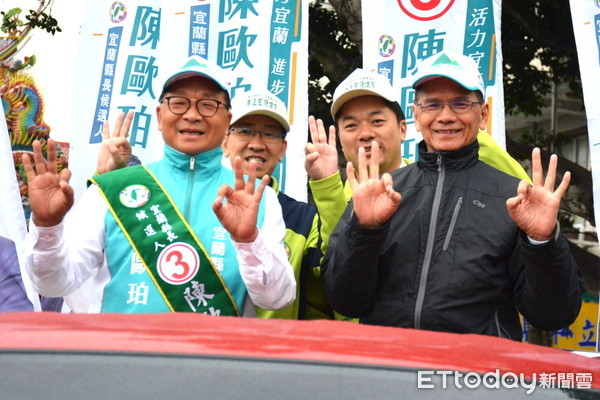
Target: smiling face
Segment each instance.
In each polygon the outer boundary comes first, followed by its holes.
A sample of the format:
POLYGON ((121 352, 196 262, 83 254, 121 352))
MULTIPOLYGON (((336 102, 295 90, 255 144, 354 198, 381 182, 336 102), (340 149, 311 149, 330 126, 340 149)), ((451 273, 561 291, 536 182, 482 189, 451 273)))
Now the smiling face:
POLYGON ((268 139, 264 141, 262 134, 256 134, 253 138, 242 137, 233 132, 229 132, 223 142, 224 155, 233 161, 237 155, 241 158, 243 170, 246 175, 249 171, 249 164, 252 160, 256 161, 256 170, 257 178, 261 178, 265 175, 271 175, 275 169, 278 162, 282 160, 285 154, 287 147, 287 143, 283 138, 283 129, 281 125, 272 118, 264 115, 250 115, 241 118, 231 127, 236 128, 247 128, 253 131, 257 131, 275 134, 282 137, 281 139, 273 140, 268 139))
POLYGON ((352 162, 356 169, 358 165, 358 151, 361 147, 365 148, 367 157, 370 157, 372 141, 376 141, 380 149, 380 161, 379 166, 381 174, 391 171, 400 167, 401 161, 401 142, 405 139, 406 129, 406 124, 404 120, 400 121, 384 99, 378 96, 369 96, 356 97, 345 103, 339 112, 336 120, 343 151, 347 160, 352 162))
MULTIPOLYGON (((163 139, 167 145, 178 151, 192 156, 212 150, 220 146, 226 133, 231 120, 231 113, 221 104, 213 117, 204 117, 199 114, 196 107, 197 103, 193 100, 189 109, 182 115, 176 115, 170 111, 165 99, 156 108, 158 123, 158 128, 162 133, 163 139)), ((196 76, 181 80, 171 85, 165 93, 163 97, 174 96, 182 96, 191 99, 215 99, 227 103, 226 93, 213 81, 207 78, 196 76)))
POLYGON ((424 112, 415 104, 430 101, 440 101, 446 103, 456 100, 480 101, 475 91, 469 91, 451 79, 440 77, 427 82, 417 88, 413 111, 416 130, 420 131, 427 146, 428 152, 454 151, 464 147, 476 140, 479 129, 486 129, 489 108, 489 104, 474 104, 470 110, 458 114, 451 110, 447 103, 440 111, 433 113, 424 112))

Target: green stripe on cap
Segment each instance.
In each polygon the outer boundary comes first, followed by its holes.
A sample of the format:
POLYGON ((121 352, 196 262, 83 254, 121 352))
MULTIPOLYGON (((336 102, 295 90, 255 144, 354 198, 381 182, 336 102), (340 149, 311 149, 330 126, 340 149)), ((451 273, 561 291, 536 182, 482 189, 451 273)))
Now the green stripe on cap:
POLYGON ((201 67, 208 68, 208 66, 206 64, 198 62, 196 58, 190 58, 188 62, 181 68, 182 70, 191 67, 201 67))
POLYGON ((460 68, 461 67, 459 63, 455 60, 453 60, 444 53, 432 64, 432 67, 443 64, 448 64, 453 65, 460 68))

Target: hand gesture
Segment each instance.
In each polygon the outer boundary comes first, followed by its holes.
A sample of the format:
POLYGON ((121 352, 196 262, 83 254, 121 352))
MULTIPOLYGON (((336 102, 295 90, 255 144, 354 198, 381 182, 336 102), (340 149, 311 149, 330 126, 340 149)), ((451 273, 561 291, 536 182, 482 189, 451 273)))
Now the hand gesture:
POLYGON ((57 170, 57 162, 55 141, 48 139, 48 161, 46 162, 43 157, 40 143, 37 139, 33 143, 33 158, 35 165, 34 167, 28 154, 23 155, 22 160, 28 181, 28 185, 30 205, 33 215, 33 220, 36 225, 45 227, 54 226, 61 222, 66 214, 72 206, 74 201, 74 192, 72 187, 68 183, 71 175, 70 171, 65 168, 58 175, 57 170))
POLYGON ((338 155, 336 143, 335 127, 330 126, 329 131, 329 137, 327 137, 322 119, 315 120, 314 116, 309 116, 309 126, 312 142, 306 144, 305 151, 305 168, 310 178, 314 180, 318 180, 326 178, 334 174, 338 171, 338 155))
POLYGON ((355 215, 360 225, 364 227, 374 229, 379 227, 386 223, 399 206, 401 199, 401 195, 393 189, 393 181, 390 173, 385 173, 380 179, 379 174, 379 147, 376 141, 372 141, 372 152, 368 167, 364 147, 359 148, 358 157, 359 166, 358 173, 358 181, 355 175, 352 163, 348 161, 347 168, 348 179, 352 189, 352 198, 355 215))
POLYGON ((134 114, 134 111, 130 111, 125 118, 125 113, 120 113, 116 120, 114 130, 110 134, 108 121, 105 121, 103 127, 103 140, 99 150, 97 162, 97 172, 101 174, 125 167, 129 161, 132 153, 132 148, 127 138, 134 114))
POLYGON ((253 242, 258 235, 257 220, 258 211, 263 192, 270 179, 268 174, 263 177, 257 190, 255 190, 256 168, 256 162, 251 161, 249 165, 249 174, 247 183, 244 181, 241 158, 238 155, 233 162, 233 167, 235 174, 235 178, 234 189, 225 184, 219 188, 216 199, 212 206, 214 212, 225 229, 229 232, 232 239, 237 242, 253 242), (225 204, 222 203, 225 198, 227 200, 225 204))
POLYGON ((560 201, 570 182, 570 172, 566 172, 558 188, 554 191, 557 163, 557 155, 551 155, 547 175, 544 179, 539 148, 535 148, 532 153, 532 163, 533 173, 532 177, 533 187, 523 179, 518 187, 516 196, 507 200, 507 208, 511 217, 520 228, 532 239, 542 241, 551 239, 556 224, 560 201))

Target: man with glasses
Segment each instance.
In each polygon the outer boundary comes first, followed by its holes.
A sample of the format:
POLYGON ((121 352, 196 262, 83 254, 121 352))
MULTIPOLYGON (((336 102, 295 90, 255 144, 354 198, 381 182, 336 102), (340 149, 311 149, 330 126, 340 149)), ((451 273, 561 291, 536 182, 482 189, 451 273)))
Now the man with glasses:
POLYGON ((240 159, 235 159, 233 172, 221 165, 222 152, 221 145, 231 119, 227 76, 219 67, 198 57, 190 57, 185 64, 166 80, 156 109, 158 125, 165 143, 163 159, 151 164, 121 169, 94 177, 92 185, 73 208, 73 189, 68 185, 69 171, 56 175, 56 154, 50 150, 47 164, 42 158, 39 143, 34 144, 35 169, 26 155, 24 162, 29 181, 33 223, 27 240, 26 265, 36 287, 43 296, 58 297, 69 295, 86 282, 87 296, 80 296, 74 312, 110 312, 151 313, 176 311, 223 315, 255 315, 254 304, 266 309, 279 309, 291 303, 295 295, 295 281, 283 244, 285 228, 275 193, 266 187, 267 179, 256 181, 256 162, 250 162, 248 182, 244 180, 240 159))
MULTIPOLYGON (((307 170, 316 178, 310 181, 311 190, 315 193, 315 201, 319 200, 319 193, 329 193, 333 190, 340 191, 342 183, 339 172, 331 176, 320 170, 322 165, 333 164, 337 165, 338 160, 335 145, 335 131, 338 134, 346 160, 357 166, 359 149, 364 148, 368 160, 370 156, 371 142, 376 140, 380 148, 379 169, 381 174, 409 165, 410 160, 402 158, 401 144, 404 140, 407 128, 404 113, 399 104, 396 91, 390 84, 388 79, 377 73, 358 68, 339 84, 334 93, 331 111, 335 126, 326 133, 322 120, 309 117, 309 125, 313 142, 307 146, 307 170)), ((479 130, 477 137, 479 144, 479 156, 481 160, 496 168, 520 179, 530 180, 527 174, 518 162, 496 143, 492 137, 483 130, 479 130)), ((352 193, 348 180, 343 188, 347 202, 351 199, 352 193)))
POLYGON ((322 280, 333 309, 349 316, 360 318, 361 323, 461 333, 474 333, 500 336, 520 341, 522 336, 518 311, 539 330, 563 329, 576 319, 581 305, 581 277, 557 222, 559 203, 570 181, 570 174, 565 174, 558 188, 554 191, 557 159, 552 155, 546 179, 543 174, 539 148, 533 151, 533 186, 524 180, 519 181, 479 160, 477 139, 478 131, 486 127, 490 105, 483 103, 484 87, 476 63, 469 57, 445 51, 429 58, 419 65, 413 86, 416 92, 413 109, 416 128, 424 137, 419 146, 419 159, 416 163, 380 176, 380 148, 376 141, 372 142, 369 161, 365 149, 358 149, 357 177, 352 161, 347 168, 353 199, 331 237, 322 268, 322 280))
MULTIPOLYGON (((291 128, 287 118, 287 110, 283 102, 269 91, 262 89, 253 89, 248 92, 236 95, 232 102, 232 123, 223 143, 224 155, 230 159, 241 158, 244 171, 249 171, 251 162, 257 163, 256 172, 258 178, 269 177, 269 185, 277 192, 286 227, 285 245, 289 260, 294 270, 297 286, 296 301, 288 307, 275 311, 257 309, 258 316, 264 318, 305 319, 316 319, 331 318, 331 313, 319 277, 319 267, 322 256, 323 237, 328 237, 337 222, 338 216, 330 217, 333 211, 330 207, 324 207, 323 214, 319 216, 315 207, 306 203, 297 201, 280 191, 277 180, 272 176, 278 164, 284 157, 287 147, 286 135, 291 128)), ((330 194, 322 199, 322 203, 337 202, 336 198, 330 194)), ((337 172, 337 162, 324 172, 331 175, 337 172)))
MULTIPOLYGON (((397 92, 391 85, 387 78, 375 72, 358 68, 340 83, 334 92, 331 110, 335 125, 326 132, 322 121, 309 116, 309 124, 312 140, 306 147, 306 168, 311 178, 309 183, 317 209, 322 213, 326 210, 328 217, 338 221, 352 196, 352 190, 348 180, 343 186, 340 174, 337 170, 338 158, 335 135, 337 131, 345 158, 354 165, 358 164, 359 149, 363 148, 368 159, 371 154, 372 142, 377 142, 379 149, 379 172, 383 174, 408 165, 411 161, 402 158, 401 147, 405 137, 407 127, 404 113, 399 104, 397 92), (328 174, 333 166, 335 174, 328 174), (337 199, 337 203, 332 203, 330 199, 337 199)), ((480 159, 492 166, 520 179, 530 179, 522 167, 484 131, 480 131, 478 137, 480 159)), ((323 250, 327 249, 328 237, 324 237, 323 250)), ((336 318, 346 318, 336 314, 336 318)))

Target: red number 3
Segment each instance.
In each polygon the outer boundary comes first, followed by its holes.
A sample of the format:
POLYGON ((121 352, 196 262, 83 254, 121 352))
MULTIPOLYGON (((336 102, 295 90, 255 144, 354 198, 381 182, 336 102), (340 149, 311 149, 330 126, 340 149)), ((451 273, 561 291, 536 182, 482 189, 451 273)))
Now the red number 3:
POLYGON ((190 271, 190 267, 189 267, 188 263, 182 261, 183 256, 182 256, 181 252, 177 251, 171 251, 167 256, 167 261, 170 262, 174 256, 176 259, 175 265, 183 267, 183 273, 179 274, 180 273, 175 273, 171 276, 176 279, 181 279, 186 277, 190 271))

